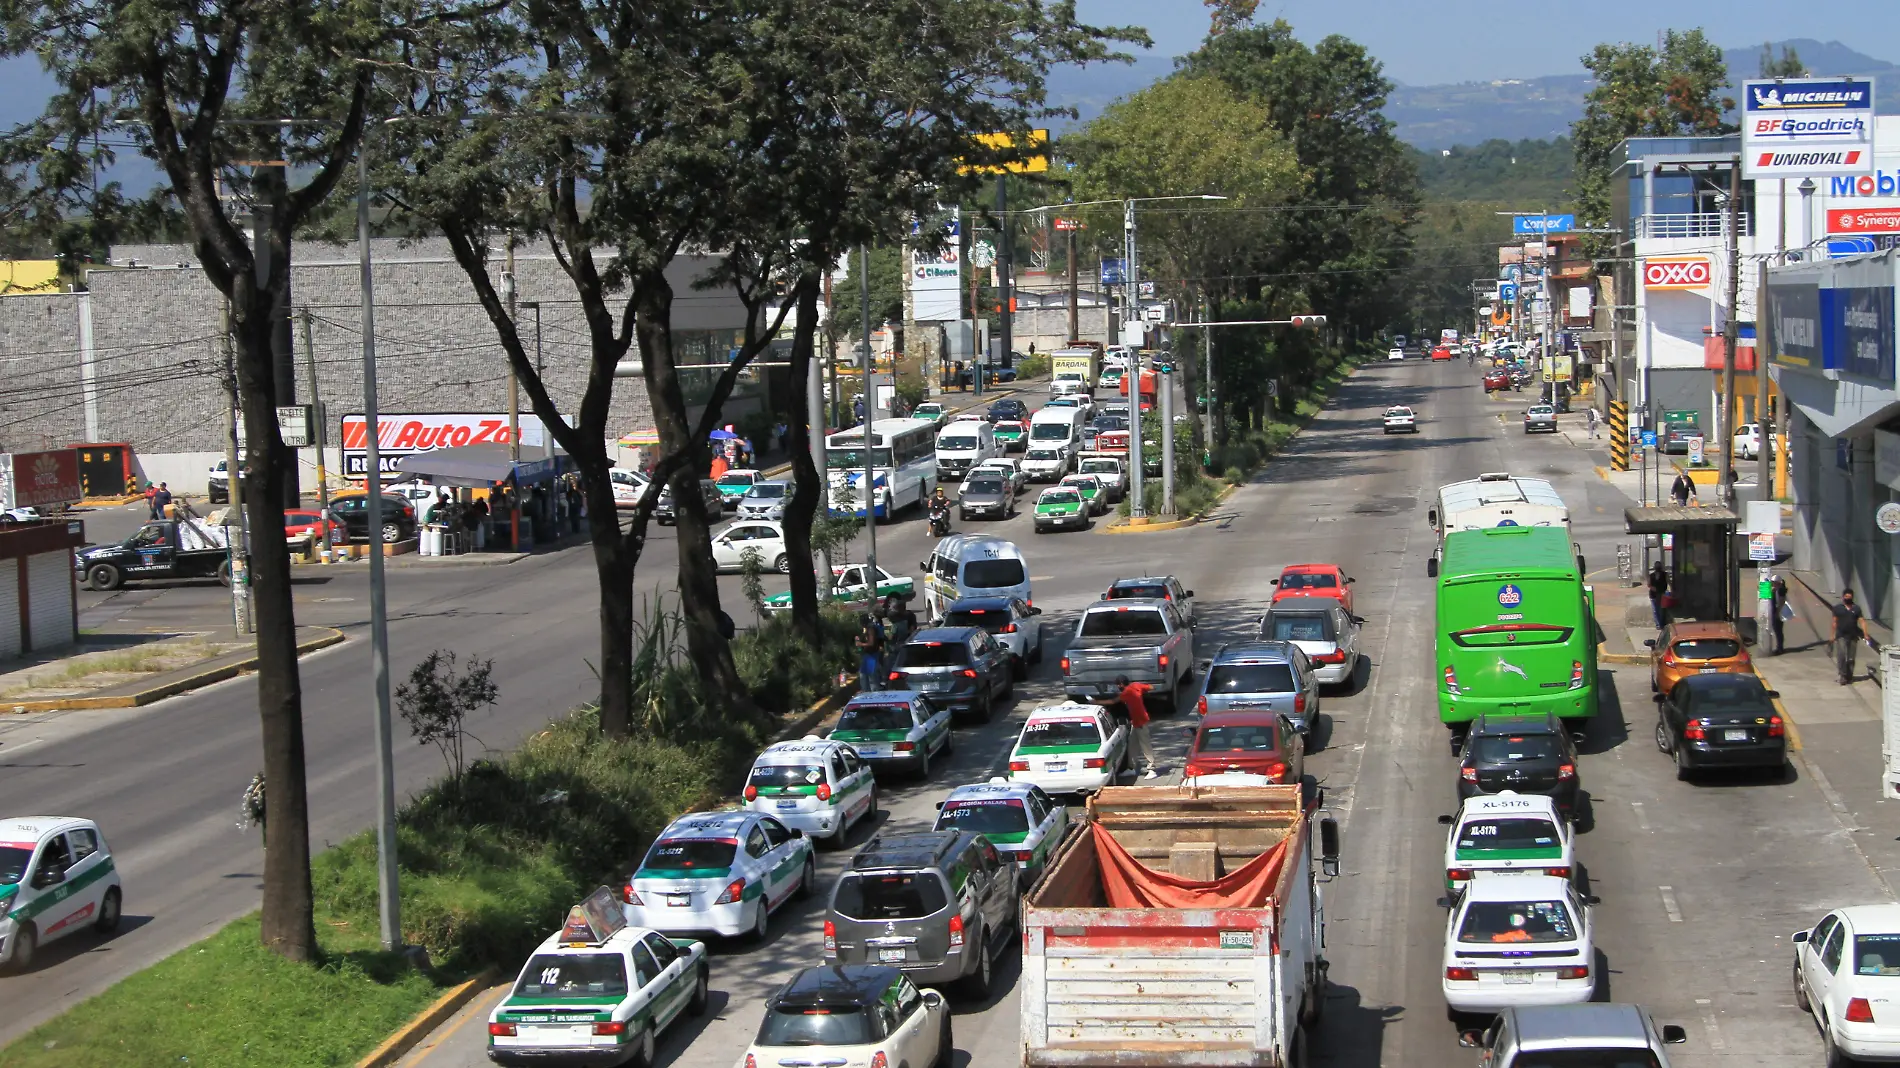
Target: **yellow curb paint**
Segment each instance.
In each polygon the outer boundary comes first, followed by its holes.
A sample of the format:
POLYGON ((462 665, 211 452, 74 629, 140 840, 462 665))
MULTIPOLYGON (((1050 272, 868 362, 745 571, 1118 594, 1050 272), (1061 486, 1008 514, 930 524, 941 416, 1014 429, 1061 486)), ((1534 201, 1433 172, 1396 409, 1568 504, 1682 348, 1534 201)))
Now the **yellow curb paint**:
POLYGON ((1600 465, 1596 465, 1593 469, 1600 478, 1605 481, 1610 481, 1610 474, 1608 470, 1600 465))
MULTIPOLYGON (((1786 728, 1789 751, 1803 750, 1797 725, 1779 697, 1771 698, 1772 705, 1781 717, 1786 728)), ((1751 657, 1750 669, 1766 689, 1774 689, 1767 679, 1761 676, 1751 657)))
MULTIPOLYGON (((477 1010, 469 1013, 457 1021, 442 1033, 440 1040, 417 1056, 414 1063, 418 1065, 428 1060, 433 1053, 446 1045, 451 1038, 472 1020, 486 1018, 488 1014, 478 1006, 477 1010)), ((482 1001, 497 993, 505 994, 510 988, 507 983, 500 983, 484 992, 475 1000, 482 1001)))
POLYGON ((1647 666, 1650 662, 1650 658, 1644 655, 1612 653, 1599 651, 1598 656, 1599 662, 1621 665, 1638 665, 1647 666))
POLYGON ((444 1020, 450 1017, 496 977, 495 969, 491 967, 469 980, 452 988, 357 1063, 357 1068, 385 1068, 392 1065, 444 1020))
POLYGON ((811 706, 796 719, 791 721, 781 734, 779 740, 794 740, 812 732, 834 713, 840 710, 843 706, 857 691, 857 682, 853 680, 811 706))
MULTIPOLYGON (((257 657, 250 658, 209 670, 136 693, 101 697, 75 697, 17 701, 6 704, 3 711, 17 713, 70 710, 142 707, 162 699, 228 679, 256 668, 257 657)), ((327 633, 298 645, 299 656, 341 643, 347 639, 341 631, 329 629, 327 633)))

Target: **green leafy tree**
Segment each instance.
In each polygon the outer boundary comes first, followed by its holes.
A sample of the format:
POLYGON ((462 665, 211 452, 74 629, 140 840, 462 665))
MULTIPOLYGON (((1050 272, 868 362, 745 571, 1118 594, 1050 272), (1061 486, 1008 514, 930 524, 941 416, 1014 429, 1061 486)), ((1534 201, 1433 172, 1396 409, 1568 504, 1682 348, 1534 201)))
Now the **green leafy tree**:
POLYGON ((1790 45, 1784 45, 1781 54, 1777 57, 1772 43, 1763 43, 1758 76, 1765 79, 1772 78, 1801 78, 1809 75, 1808 68, 1800 58, 1796 49, 1790 45))
POLYGON ((1610 216, 1610 177, 1617 145, 1627 138, 1727 134, 1736 130, 1723 117, 1736 106, 1733 99, 1722 95, 1729 78, 1721 51, 1698 30, 1666 32, 1659 47, 1637 44, 1599 44, 1580 60, 1596 81, 1586 96, 1584 115, 1571 126, 1576 162, 1579 213, 1589 225, 1601 227, 1618 225, 1610 216))
POLYGON ((169 218, 189 237, 207 279, 230 303, 237 383, 253 465, 244 480, 262 489, 250 503, 259 708, 268 799, 260 940, 285 958, 304 962, 315 956, 301 696, 283 506, 295 457, 283 444, 273 415, 280 385, 273 355, 274 312, 286 304, 291 236, 314 217, 353 161, 369 107, 375 70, 395 60, 417 26, 400 7, 319 0, 293 5, 261 5, 234 0, 164 0, 132 5, 91 0, 50 0, 36 4, 8 4, 0 28, 0 53, 10 58, 35 53, 57 86, 41 117, 0 138, 1 195, 10 229, 39 234, 66 251, 98 246, 118 231, 169 218), (149 196, 135 201, 109 174, 126 144, 156 165, 161 178, 149 196), (229 213, 228 196, 271 211, 261 233, 270 263, 260 276, 252 240, 229 213), (241 161, 284 158, 291 166, 252 168, 241 161), (268 173, 263 189, 252 178, 253 169, 268 173), (289 127, 259 120, 301 119, 289 127))
MULTIPOLYGON (((887 321, 899 323, 903 322, 903 249, 894 244, 868 250, 870 287, 871 328, 875 331, 887 321)), ((854 250, 848 250, 845 260, 846 276, 834 283, 831 311, 833 327, 838 338, 853 346, 862 341, 862 302, 860 298, 860 259, 854 250)))

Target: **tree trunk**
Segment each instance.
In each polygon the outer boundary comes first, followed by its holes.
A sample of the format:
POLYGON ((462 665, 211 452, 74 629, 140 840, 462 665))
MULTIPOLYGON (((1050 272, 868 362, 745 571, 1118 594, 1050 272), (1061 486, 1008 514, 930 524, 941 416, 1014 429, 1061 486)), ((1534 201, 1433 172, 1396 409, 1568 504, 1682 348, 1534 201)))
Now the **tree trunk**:
POLYGON ((810 447, 813 428, 808 425, 809 395, 808 385, 817 317, 817 276, 807 274, 796 291, 796 323, 790 353, 790 389, 793 412, 789 425, 794 477, 793 496, 786 509, 783 524, 787 553, 792 563, 789 580, 794 628, 815 647, 820 640, 819 597, 817 577, 812 567, 813 551, 810 537, 814 521, 827 487, 813 460, 810 447))
POLYGON ((581 489, 587 500, 589 532, 599 584, 599 623, 600 730, 605 737, 626 738, 632 733, 633 579, 642 547, 622 535, 607 469, 609 465, 602 454, 595 472, 593 462, 581 462, 581 489))
POLYGON ((264 886, 260 938, 263 945, 290 961, 310 962, 319 955, 314 929, 304 737, 301 716, 301 694, 290 571, 284 527, 285 472, 290 452, 282 443, 275 417, 275 385, 272 370, 272 294, 241 286, 239 296, 251 298, 236 323, 237 370, 246 426, 248 473, 233 474, 260 486, 260 492, 243 494, 251 540, 250 571, 255 597, 257 680, 266 790, 264 886))

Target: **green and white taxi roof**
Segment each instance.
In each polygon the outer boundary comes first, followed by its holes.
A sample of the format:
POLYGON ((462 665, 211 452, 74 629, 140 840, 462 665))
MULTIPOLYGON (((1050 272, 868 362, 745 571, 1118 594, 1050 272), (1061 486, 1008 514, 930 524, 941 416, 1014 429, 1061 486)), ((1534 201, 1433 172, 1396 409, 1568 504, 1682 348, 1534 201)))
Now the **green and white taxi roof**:
POLYGON ((1495 795, 1478 795, 1465 800, 1448 833, 1444 856, 1447 889, 1460 892, 1474 877, 1497 875, 1547 875, 1569 877, 1575 869, 1574 836, 1567 821, 1559 813, 1553 800, 1546 796, 1505 791, 1495 795))
POLYGON ((937 749, 952 727, 948 709, 936 707, 924 694, 907 690, 882 690, 854 695, 842 710, 838 727, 830 733, 830 740, 849 744, 863 759, 876 761, 897 760, 914 760, 922 748, 937 749))
POLYGON ((1071 487, 1087 498, 1092 498, 1103 490, 1102 484, 1095 474, 1089 473, 1074 473, 1063 477, 1057 487, 1071 487))
POLYGON ((1036 509, 1039 514, 1070 512, 1081 509, 1083 502, 1083 497, 1079 487, 1065 483, 1042 490, 1036 501, 1036 509))
POLYGON ((1067 832, 1070 822, 1068 810, 1035 784, 994 777, 984 783, 957 786, 940 805, 933 830, 966 830, 985 835, 1000 851, 1013 854, 1026 869, 1039 868, 1067 832))

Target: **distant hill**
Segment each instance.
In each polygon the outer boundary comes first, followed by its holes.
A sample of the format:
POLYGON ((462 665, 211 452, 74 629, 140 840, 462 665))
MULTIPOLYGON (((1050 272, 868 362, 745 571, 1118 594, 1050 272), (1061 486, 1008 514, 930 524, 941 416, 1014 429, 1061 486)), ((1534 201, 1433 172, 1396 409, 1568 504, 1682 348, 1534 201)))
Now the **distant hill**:
POLYGON ((1566 137, 1549 140, 1489 140, 1475 146, 1462 146, 1432 151, 1414 150, 1424 198, 1434 201, 1482 201, 1509 205, 1511 210, 1562 210, 1574 200, 1572 145, 1566 137))

